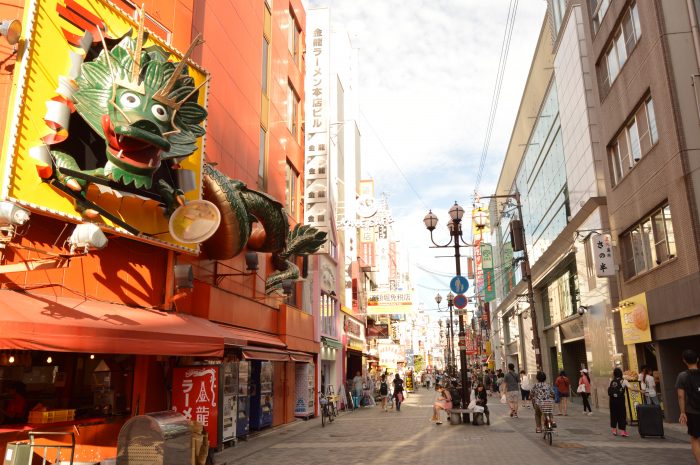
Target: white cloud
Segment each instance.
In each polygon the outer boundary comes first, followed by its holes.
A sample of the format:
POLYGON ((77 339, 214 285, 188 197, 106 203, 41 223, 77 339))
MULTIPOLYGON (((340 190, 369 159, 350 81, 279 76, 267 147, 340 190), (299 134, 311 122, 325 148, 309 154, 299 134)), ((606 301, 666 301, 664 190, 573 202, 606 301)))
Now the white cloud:
MULTIPOLYGON (((388 192, 395 219, 395 230, 401 232, 403 248, 410 250, 412 263, 419 262, 428 269, 454 270, 454 259, 443 258, 435 259, 434 255, 448 255, 449 251, 429 249, 428 233, 421 223, 429 206, 442 218, 435 235, 447 240, 445 214, 455 199, 468 210, 471 202, 489 114, 503 36, 510 2, 506 0, 351 0, 306 0, 305 7, 324 6, 330 7, 332 24, 347 31, 359 51, 360 107, 367 120, 361 120, 363 161, 362 173, 375 179, 377 192, 388 192), (387 152, 391 154, 409 181, 404 180, 387 152)), ((508 142, 546 9, 545 0, 526 0, 519 3, 497 115, 480 192, 485 195, 493 191, 508 142)), ((435 279, 416 269, 413 280, 435 284, 435 279)), ((417 288, 421 299, 431 306, 433 291, 417 288)))

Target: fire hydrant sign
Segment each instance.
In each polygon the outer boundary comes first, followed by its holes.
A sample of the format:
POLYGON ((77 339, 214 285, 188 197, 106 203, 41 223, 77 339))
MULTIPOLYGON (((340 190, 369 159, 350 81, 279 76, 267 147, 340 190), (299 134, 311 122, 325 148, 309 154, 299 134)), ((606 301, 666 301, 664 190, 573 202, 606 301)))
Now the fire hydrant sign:
POLYGON ((209 436, 210 447, 216 447, 218 436, 219 384, 219 366, 197 366, 195 367, 178 367, 173 370, 172 399, 172 409, 183 414, 187 419, 201 423, 209 436))

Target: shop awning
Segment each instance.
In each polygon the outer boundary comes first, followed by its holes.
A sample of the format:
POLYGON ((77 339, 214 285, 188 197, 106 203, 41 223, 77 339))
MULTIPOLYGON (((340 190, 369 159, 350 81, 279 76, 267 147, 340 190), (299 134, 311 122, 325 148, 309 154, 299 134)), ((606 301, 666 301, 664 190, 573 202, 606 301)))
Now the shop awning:
POLYGON ((322 336, 322 341, 325 346, 330 348, 337 349, 341 349, 343 348, 343 344, 337 340, 329 337, 322 336))
POLYGON ((289 353, 291 361, 303 363, 312 363, 313 361, 313 356, 307 353, 295 352, 290 351, 289 353))
POLYGON ((220 330, 226 338, 226 344, 233 346, 259 345, 280 348, 286 348, 286 344, 279 339, 276 335, 273 335, 259 331, 235 327, 222 324, 218 324, 220 330))
POLYGON ((269 348, 245 347, 242 351, 243 358, 247 360, 255 360, 272 361, 285 362, 290 361, 290 354, 286 351, 269 348))
POLYGON ((0 349, 6 349, 146 355, 223 356, 225 339, 218 325, 207 320, 189 315, 172 313, 94 301, 2 290, 0 294, 0 349))

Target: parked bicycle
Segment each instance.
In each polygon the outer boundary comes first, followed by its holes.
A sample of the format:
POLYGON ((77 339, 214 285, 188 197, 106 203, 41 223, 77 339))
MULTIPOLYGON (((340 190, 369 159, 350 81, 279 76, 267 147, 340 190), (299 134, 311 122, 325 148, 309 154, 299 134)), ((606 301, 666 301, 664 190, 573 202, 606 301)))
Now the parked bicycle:
POLYGON ((321 413, 322 427, 325 427, 326 421, 331 422, 335 419, 335 409, 333 403, 326 395, 319 391, 319 404, 321 408, 321 413))

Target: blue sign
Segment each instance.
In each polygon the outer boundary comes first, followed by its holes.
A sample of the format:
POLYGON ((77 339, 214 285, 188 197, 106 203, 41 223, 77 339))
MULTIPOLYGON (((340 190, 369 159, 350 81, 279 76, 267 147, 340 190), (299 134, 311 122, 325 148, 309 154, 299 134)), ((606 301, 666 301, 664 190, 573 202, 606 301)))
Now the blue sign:
POLYGON ((459 309, 463 309, 467 306, 468 302, 468 298, 463 294, 459 294, 454 297, 454 306, 459 309))
POLYGON ((458 294, 462 294, 466 292, 469 288, 469 284, 467 278, 460 276, 455 276, 450 282, 450 288, 454 293, 458 294))

